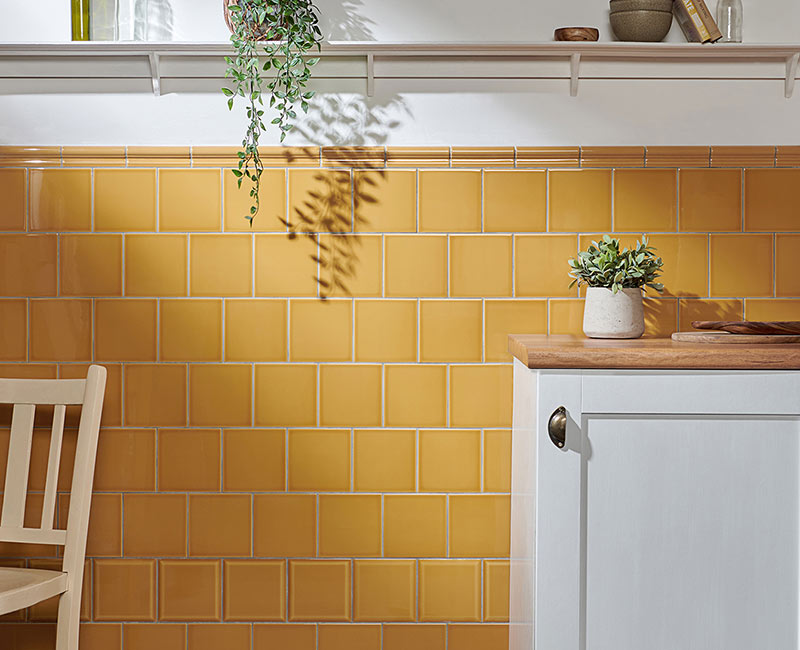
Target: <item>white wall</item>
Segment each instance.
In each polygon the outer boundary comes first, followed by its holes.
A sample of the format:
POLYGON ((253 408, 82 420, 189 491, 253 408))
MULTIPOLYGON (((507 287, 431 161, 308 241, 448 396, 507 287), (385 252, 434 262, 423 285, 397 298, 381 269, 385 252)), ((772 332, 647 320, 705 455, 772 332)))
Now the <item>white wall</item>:
MULTIPOLYGON (((320 130, 301 128, 293 137, 294 143, 503 145, 514 144, 731 144, 800 143, 800 93, 786 101, 779 81, 725 81, 581 80, 579 97, 569 98, 566 80, 553 81, 491 81, 453 86, 418 82, 410 92, 408 83, 380 82, 374 100, 354 96, 320 97, 320 103, 340 102, 334 112, 347 112, 351 118, 320 130), (359 126, 368 120, 377 126, 368 130, 359 126)), ((245 118, 240 112, 230 115, 220 94, 173 94, 157 98, 144 94, 110 95, 0 95, 0 144, 234 144, 240 140, 245 118)), ((326 33, 331 40, 426 41, 550 41, 554 27, 573 24, 599 25, 605 40, 610 40, 605 2, 599 0, 361 0, 319 0, 326 33)), ((69 40, 68 0, 40 0, 24 3, 0 0, 0 43, 69 40)), ((800 0, 744 0, 746 42, 797 42, 800 38, 800 0)), ((172 11, 173 40, 222 41, 229 36, 221 16, 221 0, 148 0, 172 11)), ((681 41, 683 37, 674 25, 668 40, 681 41)))

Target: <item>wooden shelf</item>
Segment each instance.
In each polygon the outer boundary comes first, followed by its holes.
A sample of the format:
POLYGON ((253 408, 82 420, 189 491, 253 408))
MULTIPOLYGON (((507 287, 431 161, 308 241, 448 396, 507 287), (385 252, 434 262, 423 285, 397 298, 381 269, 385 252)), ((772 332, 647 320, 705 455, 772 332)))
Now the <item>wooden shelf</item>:
MULTIPOLYGON (((800 44, 766 44, 602 43, 472 43, 440 42, 420 43, 330 42, 322 46, 321 60, 314 70, 313 87, 326 92, 354 92, 372 95, 382 80, 394 80, 392 87, 411 92, 421 87, 419 81, 437 80, 430 88, 446 91, 466 80, 502 80, 569 79, 570 94, 576 96, 580 79, 637 79, 782 80, 786 98, 792 97, 800 56, 800 44)), ((225 56, 232 54, 229 43, 92 42, 45 44, 0 44, 0 93, 133 92, 173 93, 217 91, 224 84, 225 56)))

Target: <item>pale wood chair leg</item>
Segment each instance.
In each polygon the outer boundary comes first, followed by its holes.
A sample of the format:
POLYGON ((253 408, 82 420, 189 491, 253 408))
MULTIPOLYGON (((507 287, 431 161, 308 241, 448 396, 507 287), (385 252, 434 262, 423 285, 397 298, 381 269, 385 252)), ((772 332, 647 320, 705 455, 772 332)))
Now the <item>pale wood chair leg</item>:
POLYGON ((78 650, 79 638, 80 610, 82 574, 74 582, 66 592, 60 598, 58 610, 56 650, 78 650))

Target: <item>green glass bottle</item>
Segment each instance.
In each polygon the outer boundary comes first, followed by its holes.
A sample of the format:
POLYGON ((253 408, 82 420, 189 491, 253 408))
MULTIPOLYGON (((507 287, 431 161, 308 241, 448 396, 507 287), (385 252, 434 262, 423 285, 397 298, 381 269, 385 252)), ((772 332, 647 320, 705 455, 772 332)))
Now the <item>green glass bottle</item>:
POLYGON ((71 0, 72 30, 72 41, 86 41, 90 40, 90 0, 71 0))

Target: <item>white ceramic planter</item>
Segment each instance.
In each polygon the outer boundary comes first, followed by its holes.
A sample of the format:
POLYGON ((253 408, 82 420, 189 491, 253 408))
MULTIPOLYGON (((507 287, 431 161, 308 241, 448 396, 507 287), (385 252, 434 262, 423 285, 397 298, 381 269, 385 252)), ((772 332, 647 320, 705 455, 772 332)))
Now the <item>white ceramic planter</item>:
POLYGON ((592 338, 630 339, 642 337, 645 328, 644 321, 642 295, 641 289, 635 288, 623 289, 614 294, 609 288, 591 287, 587 289, 585 302, 583 328, 585 335, 592 338))

